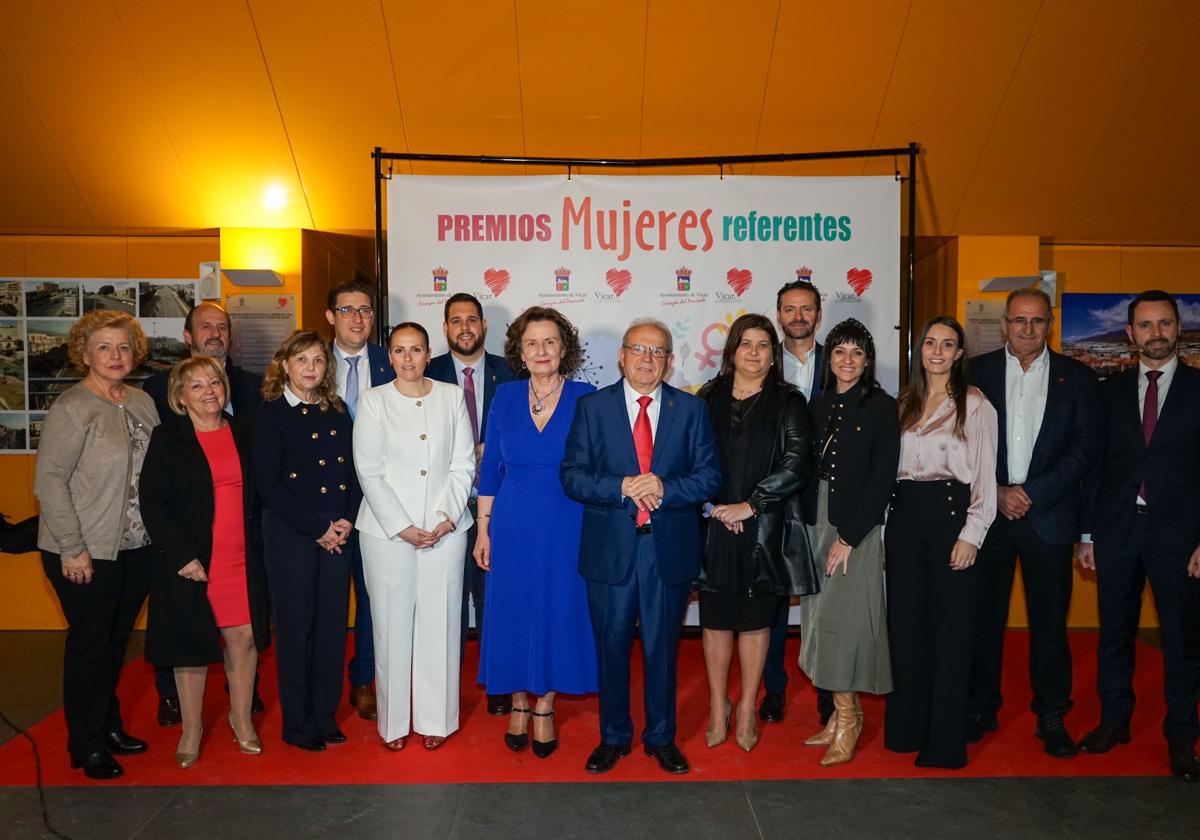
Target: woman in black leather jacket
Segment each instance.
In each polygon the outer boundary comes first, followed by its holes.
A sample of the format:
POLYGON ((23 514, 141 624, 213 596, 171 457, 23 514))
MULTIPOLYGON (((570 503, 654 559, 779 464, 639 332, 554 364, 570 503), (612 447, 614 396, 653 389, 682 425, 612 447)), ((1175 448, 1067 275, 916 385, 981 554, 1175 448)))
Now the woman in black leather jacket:
POLYGON ((818 591, 818 575, 801 509, 800 493, 812 472, 811 424, 804 397, 781 379, 780 345, 772 322, 760 315, 744 315, 730 325, 719 375, 698 392, 708 405, 722 465, 723 481, 710 509, 700 592, 700 619, 710 692, 710 722, 705 736, 709 748, 726 741, 733 707, 726 693, 736 631, 741 680, 736 722, 736 743, 748 753, 757 743, 755 704, 769 641, 769 632, 786 598, 818 591))

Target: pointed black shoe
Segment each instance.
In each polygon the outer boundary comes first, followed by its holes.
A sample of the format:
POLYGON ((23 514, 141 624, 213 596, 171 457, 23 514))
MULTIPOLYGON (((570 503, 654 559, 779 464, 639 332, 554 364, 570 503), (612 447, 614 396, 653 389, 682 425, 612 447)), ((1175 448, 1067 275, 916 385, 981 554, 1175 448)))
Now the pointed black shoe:
MULTIPOLYGON (((558 745, 557 737, 548 741, 544 742, 532 739, 532 751, 538 758, 543 759, 548 758, 556 749, 558 745)), ((545 717, 554 718, 554 710, 549 712, 541 713, 535 711, 531 713, 534 717, 547 718, 545 717)))
MULTIPOLYGON (((504 743, 512 752, 522 752, 527 748, 529 739, 528 732, 523 732, 517 735, 505 731, 504 738, 504 743)), ((530 709, 513 707, 510 713, 530 714, 530 709)))

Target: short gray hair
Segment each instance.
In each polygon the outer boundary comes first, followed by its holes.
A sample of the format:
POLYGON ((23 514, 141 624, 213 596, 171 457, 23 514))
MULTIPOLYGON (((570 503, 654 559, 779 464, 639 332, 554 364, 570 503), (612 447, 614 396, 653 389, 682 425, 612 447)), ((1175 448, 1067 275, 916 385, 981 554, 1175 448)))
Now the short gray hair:
POLYGON ((647 317, 634 319, 627 328, 622 338, 622 345, 628 344, 628 338, 631 332, 641 327, 652 327, 658 330, 664 335, 666 349, 669 354, 673 352, 673 341, 670 329, 661 321, 655 318, 647 317))
POLYGON ((1036 298, 1040 300, 1044 303, 1051 318, 1053 318, 1054 312, 1054 307, 1053 302, 1048 293, 1042 289, 1035 287, 1029 287, 1011 291, 1006 298, 1004 312, 1006 316, 1011 308, 1011 303, 1016 299, 1022 297, 1027 297, 1036 298))

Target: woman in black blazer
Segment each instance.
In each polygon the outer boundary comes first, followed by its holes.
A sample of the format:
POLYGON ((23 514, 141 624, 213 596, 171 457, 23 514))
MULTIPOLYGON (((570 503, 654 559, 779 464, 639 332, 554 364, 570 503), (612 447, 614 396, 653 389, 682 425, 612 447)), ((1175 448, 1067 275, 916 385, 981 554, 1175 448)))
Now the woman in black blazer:
POLYGON ((251 478, 249 425, 244 417, 232 418, 223 412, 229 383, 223 367, 210 357, 198 355, 175 365, 168 380, 168 402, 180 419, 154 429, 140 482, 140 509, 159 564, 151 589, 145 656, 155 665, 174 668, 182 715, 182 732, 175 759, 181 768, 189 767, 199 758, 205 680, 209 663, 224 661, 231 696, 228 722, 243 753, 257 754, 263 751, 250 716, 258 652, 268 647, 270 638, 266 578, 260 550, 255 495, 251 478))
POLYGON ((824 390, 809 404, 813 418, 816 479, 808 484, 804 496, 805 513, 817 558, 826 576, 820 592, 802 601, 804 629, 800 666, 818 688, 833 692, 835 711, 824 730, 804 741, 807 745, 829 747, 820 764, 827 766, 851 761, 863 725, 857 692, 885 694, 891 691, 892 683, 885 614, 884 561, 881 528, 894 486, 900 443, 896 401, 881 389, 876 379, 875 346, 869 330, 854 318, 835 325, 826 338, 826 376, 824 390))
POLYGON ((708 404, 724 478, 709 513, 700 592, 700 619, 710 692, 710 723, 705 737, 709 748, 721 744, 727 737, 733 705, 727 696, 728 674, 736 634, 742 685, 737 706, 736 743, 748 753, 758 743, 755 706, 769 642, 769 630, 789 597, 818 591, 818 577, 801 510, 800 492, 812 472, 811 423, 803 395, 782 381, 779 343, 773 324, 761 315, 744 315, 731 324, 724 350, 721 372, 697 394, 708 404))

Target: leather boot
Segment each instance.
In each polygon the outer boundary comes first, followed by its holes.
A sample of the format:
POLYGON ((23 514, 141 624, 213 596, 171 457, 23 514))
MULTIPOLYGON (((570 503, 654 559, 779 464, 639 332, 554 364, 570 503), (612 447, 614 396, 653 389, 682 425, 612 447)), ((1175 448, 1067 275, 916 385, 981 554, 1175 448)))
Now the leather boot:
POLYGON ((822 731, 815 734, 805 740, 804 744, 808 746, 822 746, 827 747, 833 742, 836 725, 836 715, 831 715, 826 726, 822 731))
POLYGON ((850 692, 853 699, 853 704, 855 715, 856 723, 855 742, 862 736, 864 715, 859 699, 859 696, 857 692, 850 692))
POLYGON ((860 728, 855 710, 855 694, 851 692, 834 692, 835 711, 833 717, 835 728, 833 740, 821 762, 821 766, 829 766, 849 762, 853 758, 860 728))

